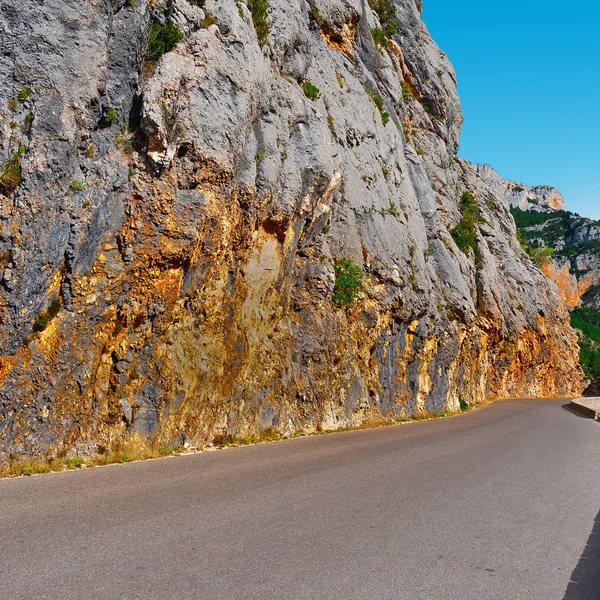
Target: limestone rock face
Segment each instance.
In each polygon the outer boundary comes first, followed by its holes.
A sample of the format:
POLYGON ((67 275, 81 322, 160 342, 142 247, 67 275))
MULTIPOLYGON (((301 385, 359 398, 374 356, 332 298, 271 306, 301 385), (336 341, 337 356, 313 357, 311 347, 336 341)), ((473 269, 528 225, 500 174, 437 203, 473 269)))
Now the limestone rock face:
POLYGON ((537 212, 547 210, 565 210, 565 202, 563 197, 557 189, 553 187, 544 185, 540 186, 532 186, 503 179, 496 170, 489 165, 485 164, 475 164, 474 167, 479 175, 499 197, 504 199, 512 207, 527 211, 537 212))
POLYGON ((372 419, 459 408, 460 397, 472 403, 491 397, 576 395, 581 391, 577 341, 554 289, 520 248, 512 216, 489 177, 456 156, 462 118, 453 68, 428 34, 414 0, 394 0, 399 26, 387 45, 375 46, 371 31, 381 25, 366 0, 270 0, 271 30, 261 48, 248 6, 233 0, 206 0, 203 9, 184 0, 168 2, 165 12, 144 0, 53 1, 7 0, 0 11, 0 31, 11 43, 0 56, 0 150, 4 165, 19 163, 22 182, 0 195, 0 456, 86 452, 137 432, 166 444, 207 444, 217 432, 244 435, 272 426, 283 433, 356 424, 372 419), (154 66, 143 63, 149 26, 156 23, 176 23, 184 38, 154 66), (333 303, 336 261, 349 259, 364 271, 363 287, 352 304, 333 303), (462 220, 460 200, 466 190, 473 194, 478 210, 472 245, 458 247, 451 232, 462 220))

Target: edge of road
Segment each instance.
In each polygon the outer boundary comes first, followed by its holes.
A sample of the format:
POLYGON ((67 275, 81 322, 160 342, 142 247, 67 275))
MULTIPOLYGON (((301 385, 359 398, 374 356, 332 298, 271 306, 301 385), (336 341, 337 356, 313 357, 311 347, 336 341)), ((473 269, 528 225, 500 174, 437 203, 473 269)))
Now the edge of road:
POLYGON ((589 397, 587 398, 576 398, 571 401, 570 405, 573 410, 583 415, 598 421, 600 420, 600 397, 589 397))
MULTIPOLYGON (((361 425, 311 431, 287 436, 282 436, 275 439, 258 439, 250 441, 241 440, 234 440, 230 443, 219 445, 210 445, 202 447, 192 447, 167 454, 110 461, 100 463, 86 462, 86 457, 74 456, 65 458, 62 463, 57 465, 31 460, 25 460, 21 465, 39 462, 28 472, 3 472, 0 464, 0 482, 10 479, 63 473, 115 466, 203 454, 228 449, 235 449, 270 443, 276 443, 318 436, 353 432, 368 429, 377 429, 389 427, 395 427, 457 417, 482 409, 496 403, 508 400, 527 400, 532 398, 507 398, 497 399, 493 398, 472 405, 466 410, 451 411, 438 413, 428 413, 407 419, 403 419, 384 421, 372 421, 361 425), (74 459, 74 464, 69 463, 74 459)), ((581 398, 574 399, 564 398, 555 398, 559 400, 571 401, 571 409, 591 418, 600 418, 600 398, 591 399, 581 398), (590 400, 597 400, 597 412, 593 412, 591 408, 587 408, 585 403, 590 400)))

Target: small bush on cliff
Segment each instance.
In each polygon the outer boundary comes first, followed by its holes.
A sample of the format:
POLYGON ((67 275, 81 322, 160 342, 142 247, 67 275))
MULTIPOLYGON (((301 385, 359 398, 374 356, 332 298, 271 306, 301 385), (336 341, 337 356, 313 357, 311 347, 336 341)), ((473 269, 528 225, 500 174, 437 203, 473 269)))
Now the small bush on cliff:
POLYGON ((461 220, 450 232, 456 244, 461 251, 468 255, 471 248, 475 253, 477 249, 477 225, 484 222, 479 206, 473 195, 469 192, 465 191, 462 196, 460 201, 459 208, 462 216, 461 220))
POLYGON ((390 119, 390 114, 386 111, 384 111, 384 99, 378 95, 372 92, 366 87, 364 89, 378 109, 379 110, 384 127, 387 125, 390 119))
POLYGON ((51 303, 48 309, 40 313, 34 322, 33 327, 33 332, 38 333, 44 331, 48 326, 54 317, 56 317, 60 311, 60 302, 58 299, 54 299, 51 303))
POLYGON ((381 26, 381 31, 384 36, 388 37, 396 33, 398 29, 398 23, 396 19, 396 7, 391 4, 389 0, 369 0, 369 6, 378 16, 381 26))
POLYGON ((113 124, 117 122, 118 120, 118 114, 115 108, 114 107, 110 107, 107 111, 105 117, 106 122, 109 124, 113 124))
POLYGON ((528 245, 527 241, 524 237, 521 232, 517 231, 517 237, 522 249, 526 252, 531 259, 538 268, 548 265, 554 256, 555 252, 553 248, 548 246, 534 247, 528 245))
POLYGON ((261 48, 266 44, 271 28, 271 23, 268 17, 269 5, 268 0, 248 0, 248 8, 250 9, 254 26, 257 36, 258 42, 261 48))
POLYGON ((311 101, 315 101, 321 97, 321 93, 318 87, 313 84, 309 81, 306 81, 303 86, 303 90, 306 97, 310 99, 311 101))
POLYGON ((26 86, 18 93, 17 97, 18 101, 22 103, 26 102, 29 98, 31 94, 31 89, 27 86, 26 86))
POLYGON ((0 193, 7 195, 15 191, 20 186, 22 179, 21 157, 25 150, 25 146, 19 146, 18 150, 14 152, 7 162, 4 165, 0 171, 0 193))
POLYGON ((166 53, 172 50, 183 38, 183 34, 175 24, 168 22, 163 26, 158 22, 154 22, 151 26, 149 32, 147 55, 148 62, 155 64, 166 53))
POLYGON ((345 306, 351 304, 355 299, 356 295, 362 287, 362 282, 364 275, 361 269, 346 258, 342 258, 335 262, 334 266, 335 276, 335 285, 332 300, 339 306, 345 306))
POLYGON ((400 82, 402 90, 402 95, 404 100, 411 100, 413 97, 412 89, 408 82, 404 80, 400 81, 400 82))
POLYGON ((383 29, 377 27, 371 29, 371 33, 375 46, 379 49, 387 47, 388 43, 388 39, 383 29))

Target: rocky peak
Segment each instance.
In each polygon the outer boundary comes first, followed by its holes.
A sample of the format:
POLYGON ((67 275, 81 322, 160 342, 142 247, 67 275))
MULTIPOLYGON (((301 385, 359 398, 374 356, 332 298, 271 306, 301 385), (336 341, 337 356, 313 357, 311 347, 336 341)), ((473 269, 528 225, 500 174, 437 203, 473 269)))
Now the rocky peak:
POLYGON ((494 191, 498 196, 506 201, 510 207, 526 211, 539 212, 547 210, 565 210, 565 202, 563 197, 559 191, 553 187, 544 185, 540 186, 532 186, 507 180, 501 177, 498 172, 489 165, 485 164, 475 164, 474 167, 479 175, 494 191))

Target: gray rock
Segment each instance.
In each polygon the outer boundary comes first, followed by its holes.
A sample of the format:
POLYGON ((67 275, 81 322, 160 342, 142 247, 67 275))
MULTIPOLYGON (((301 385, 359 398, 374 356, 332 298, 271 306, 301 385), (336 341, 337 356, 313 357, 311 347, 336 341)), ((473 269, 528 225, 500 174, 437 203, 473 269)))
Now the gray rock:
POLYGON ((511 207, 527 211, 537 212, 547 210, 565 210, 565 202, 563 197, 559 191, 553 187, 544 185, 540 186, 532 186, 503 179, 490 165, 482 164, 473 165, 479 175, 499 197, 507 201, 511 207))

